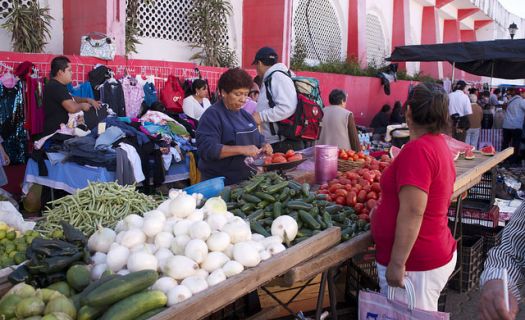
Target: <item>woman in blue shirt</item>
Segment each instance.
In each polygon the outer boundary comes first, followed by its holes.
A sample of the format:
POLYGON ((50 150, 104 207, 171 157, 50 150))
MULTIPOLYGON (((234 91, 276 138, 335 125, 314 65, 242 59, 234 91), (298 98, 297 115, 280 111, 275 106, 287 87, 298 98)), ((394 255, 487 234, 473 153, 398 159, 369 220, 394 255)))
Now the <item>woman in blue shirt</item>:
POLYGON ((254 119, 249 113, 242 109, 246 101, 253 82, 249 74, 238 68, 234 68, 227 71, 221 75, 218 84, 222 99, 206 110, 200 119, 196 134, 197 146, 199 159, 198 166, 204 180, 224 175, 226 185, 235 184, 250 177, 253 173, 251 169, 245 165, 244 160, 247 156, 254 157, 261 153, 272 154, 272 147, 264 142, 264 137, 258 130, 254 119))

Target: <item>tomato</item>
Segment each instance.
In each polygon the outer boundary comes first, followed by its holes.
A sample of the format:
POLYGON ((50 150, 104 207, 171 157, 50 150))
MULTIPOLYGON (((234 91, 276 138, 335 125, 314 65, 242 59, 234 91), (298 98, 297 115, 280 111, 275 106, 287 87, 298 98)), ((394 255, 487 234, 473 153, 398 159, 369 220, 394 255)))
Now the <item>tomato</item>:
POLYGON ((344 185, 344 189, 347 191, 351 191, 353 188, 351 184, 346 184, 348 185, 344 185))
POLYGON ((327 185, 331 186, 335 184, 338 184, 339 183, 339 179, 335 178, 337 179, 333 179, 327 183, 329 184, 327 185))
POLYGON ((364 220, 368 222, 370 219, 369 220, 369 215, 366 213, 362 213, 358 215, 358 219, 364 220))
POLYGON ((267 165, 272 163, 272 157, 270 156, 266 156, 264 159, 264 164, 267 165))
POLYGON ((285 157, 285 154, 284 153, 276 152, 277 153, 273 153, 272 157, 275 157, 280 156, 285 157))
POLYGON ((343 150, 342 149, 339 155, 339 158, 343 160, 347 160, 348 158, 348 154, 343 150))
POLYGON ((356 203, 354 207, 355 210, 358 214, 361 213, 361 212, 364 208, 364 204, 360 203, 356 203))
POLYGON ((287 161, 287 159, 283 156, 273 156, 272 158, 272 162, 275 163, 286 163, 287 161))
POLYGON ((355 191, 352 191, 348 192, 346 199, 348 205, 350 206, 354 206, 356 204, 357 200, 356 192, 355 191))
POLYGON ((286 159, 287 158, 294 156, 295 154, 294 150, 288 150, 285 155, 286 159))
POLYGON ((288 162, 290 162, 302 160, 302 155, 300 154, 296 154, 287 158, 288 162))
POLYGON ((370 191, 366 196, 367 199, 372 199, 377 200, 378 198, 378 196, 376 192, 372 191, 370 191))
POLYGON ((346 201, 345 197, 341 196, 337 196, 335 200, 335 203, 338 204, 342 205, 346 205, 346 201))
POLYGON ((360 190, 358 194, 357 195, 357 202, 362 203, 364 203, 367 199, 367 194, 365 190, 360 190))
POLYGON ((339 179, 339 183, 344 184, 342 185, 346 185, 351 184, 351 180, 350 180, 346 178, 343 177, 339 179))
POLYGON ((364 179, 370 182, 374 182, 373 181, 374 176, 373 178, 372 175, 368 172, 364 172, 362 176, 363 178, 364 179))
POLYGON ((381 154, 380 160, 383 161, 389 161, 390 159, 391 158, 387 155, 383 154, 382 156, 381 154))
POLYGON ((356 152, 354 150, 350 149, 347 151, 347 153, 350 157, 351 156, 355 155, 356 152))
POLYGON ((374 199, 369 199, 366 203, 367 208, 370 210, 371 210, 377 206, 377 201, 374 199))
POLYGON ((378 182, 374 182, 373 184, 372 182, 371 189, 372 191, 376 192, 380 192, 381 190, 380 184, 378 182))
POLYGON ((343 185, 342 185, 338 183, 334 184, 329 187, 329 190, 331 193, 335 193, 335 191, 342 188, 344 189, 343 185))
POLYGON ((335 193, 337 196, 341 196, 346 197, 348 193, 348 191, 347 191, 343 188, 341 189, 339 189, 335 191, 335 193))
POLYGON ((320 187, 320 189, 328 189, 328 184, 324 183, 326 184, 322 184, 320 187))

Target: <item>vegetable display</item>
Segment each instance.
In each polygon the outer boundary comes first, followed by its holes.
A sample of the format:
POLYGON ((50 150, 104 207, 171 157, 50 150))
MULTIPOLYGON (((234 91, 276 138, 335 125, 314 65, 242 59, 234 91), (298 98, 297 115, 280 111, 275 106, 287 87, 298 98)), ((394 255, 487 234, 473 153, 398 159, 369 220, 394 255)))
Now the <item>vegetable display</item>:
POLYGON ((154 199, 137 191, 134 185, 121 186, 116 183, 89 183, 88 187, 84 188, 73 195, 69 195, 57 200, 50 202, 52 207, 43 212, 44 219, 37 223, 36 229, 44 235, 50 237, 60 237, 60 221, 64 220, 87 235, 93 234, 101 225, 110 228, 114 228, 117 222, 129 215, 135 213, 141 213, 149 211, 156 207, 154 199))
POLYGON ((310 190, 310 185, 306 183, 302 184, 287 180, 276 173, 272 172, 255 176, 247 182, 243 182, 238 188, 232 189, 226 187, 221 196, 227 203, 227 208, 235 215, 250 222, 251 231, 266 236, 279 236, 287 243, 292 244, 297 243, 330 227, 335 226, 342 227, 342 240, 347 240, 358 233, 370 229, 366 220, 360 221, 352 208, 346 207, 329 202, 330 195, 317 194, 310 190))
POLYGON ((292 162, 302 160, 303 158, 302 154, 298 153, 296 153, 292 150, 288 150, 286 153, 282 153, 276 152, 271 155, 264 158, 264 164, 269 165, 267 164, 292 162))
POLYGON ((1 221, 0 222, 0 269, 14 265, 17 265, 26 260, 25 252, 27 248, 31 243, 33 239, 40 236, 38 232, 31 230, 27 231, 23 234, 1 221))

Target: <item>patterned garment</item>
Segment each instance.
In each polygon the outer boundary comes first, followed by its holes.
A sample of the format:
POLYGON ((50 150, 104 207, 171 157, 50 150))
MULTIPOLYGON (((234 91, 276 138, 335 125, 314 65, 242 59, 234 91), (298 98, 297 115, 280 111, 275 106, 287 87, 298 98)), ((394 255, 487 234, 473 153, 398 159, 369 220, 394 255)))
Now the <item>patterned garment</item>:
POLYGON ((14 88, 10 89, 0 85, 0 119, 1 133, 4 140, 4 148, 9 156, 12 164, 22 164, 26 163, 28 154, 28 135, 27 131, 24 127, 24 119, 25 121, 23 102, 23 85, 21 81, 19 81, 14 88))
POLYGON ((143 85, 141 85, 135 81, 128 77, 122 78, 122 86, 124 94, 124 98, 126 107, 126 116, 133 118, 139 116, 141 109, 142 104, 145 95, 143 85))

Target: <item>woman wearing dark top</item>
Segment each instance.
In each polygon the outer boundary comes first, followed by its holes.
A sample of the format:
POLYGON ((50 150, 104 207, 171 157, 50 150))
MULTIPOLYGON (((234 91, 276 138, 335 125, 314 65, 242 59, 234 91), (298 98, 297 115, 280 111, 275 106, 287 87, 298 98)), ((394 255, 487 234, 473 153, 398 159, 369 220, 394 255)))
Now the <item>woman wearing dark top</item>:
POLYGON ((396 101, 393 108, 390 118, 389 124, 400 124, 405 123, 405 119, 403 110, 402 109, 402 105, 400 101, 396 101))
POLYGON ((80 111, 88 111, 92 107, 99 109, 101 103, 89 98, 73 98, 68 91, 66 86, 72 82, 72 71, 69 58, 62 56, 54 58, 51 63, 51 70, 50 74, 51 78, 46 84, 44 88, 43 98, 44 112, 44 135, 48 135, 53 133, 60 128, 60 124, 68 124, 68 113, 76 113, 80 111))
POLYGON ((264 143, 264 137, 258 130, 254 119, 249 113, 242 109, 246 101, 253 82, 249 74, 238 68, 227 70, 221 75, 218 84, 222 99, 207 109, 200 119, 196 134, 197 147, 199 158, 199 167, 203 180, 224 176, 226 185, 234 184, 247 179, 252 175, 252 170, 243 162, 247 156, 254 157, 261 153, 272 154, 272 149, 270 145, 264 143))
POLYGON ((370 127, 374 129, 374 140, 379 140, 386 132, 386 127, 388 126, 389 122, 390 114, 389 116, 390 107, 388 104, 384 104, 380 112, 375 115, 370 125, 370 127))

